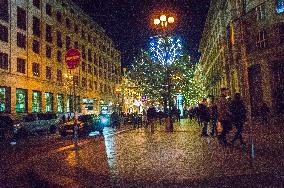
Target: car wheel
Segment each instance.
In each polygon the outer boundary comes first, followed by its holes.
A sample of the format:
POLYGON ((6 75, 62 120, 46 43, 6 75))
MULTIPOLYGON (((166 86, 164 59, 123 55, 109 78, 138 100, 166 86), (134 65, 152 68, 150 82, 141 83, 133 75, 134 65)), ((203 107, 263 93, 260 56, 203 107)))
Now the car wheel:
POLYGON ((51 134, 55 134, 56 132, 56 126, 55 125, 51 125, 49 129, 49 131, 51 134))

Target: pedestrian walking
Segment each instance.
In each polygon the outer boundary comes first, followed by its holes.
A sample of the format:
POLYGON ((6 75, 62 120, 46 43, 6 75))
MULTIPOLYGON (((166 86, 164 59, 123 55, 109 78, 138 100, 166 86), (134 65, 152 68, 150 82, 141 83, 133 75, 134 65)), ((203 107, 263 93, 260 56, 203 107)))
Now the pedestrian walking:
POLYGON ((178 109, 176 109, 176 113, 177 121, 180 122, 181 116, 181 111, 178 107, 178 109))
POLYGON ((157 109, 153 106, 152 106, 148 108, 147 113, 147 122, 148 120, 147 125, 148 128, 148 125, 150 125, 150 128, 151 132, 154 132, 154 122, 157 115, 156 110, 157 109))
POLYGON ((268 121, 268 115, 270 111, 270 110, 266 103, 264 101, 260 107, 260 113, 262 121, 262 123, 266 124, 267 126, 269 122, 268 121))
POLYGON ((219 137, 219 142, 225 146, 229 145, 228 144, 226 136, 230 131, 232 127, 231 122, 231 115, 229 102, 228 98, 228 94, 229 90, 226 88, 221 88, 221 95, 219 100, 217 104, 218 118, 218 120, 221 124, 223 129, 219 137))
POLYGON ((241 98, 240 93, 236 93, 230 105, 230 110, 232 114, 232 124, 236 127, 237 131, 232 141, 233 146, 235 142, 235 141, 240 140, 240 143, 242 146, 245 145, 242 135, 244 125, 246 117, 246 111, 244 103, 242 99, 241 98))
POLYGON ((217 105, 214 95, 211 99, 210 110, 210 115, 212 127, 210 135, 213 136, 215 136, 217 133, 217 129, 218 113, 217 105))
POLYGON ((200 120, 203 127, 202 130, 201 136, 203 136, 207 137, 208 135, 208 124, 210 120, 210 114, 208 106, 207 100, 205 97, 200 104, 199 106, 200 120))

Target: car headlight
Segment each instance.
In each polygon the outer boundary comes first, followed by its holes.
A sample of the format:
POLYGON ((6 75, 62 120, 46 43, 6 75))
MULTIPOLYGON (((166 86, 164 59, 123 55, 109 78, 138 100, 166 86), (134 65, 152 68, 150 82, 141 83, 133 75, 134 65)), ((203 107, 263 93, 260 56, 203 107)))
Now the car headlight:
POLYGON ((104 117, 101 118, 101 123, 104 124, 106 124, 108 121, 108 119, 104 117))
POLYGON ((20 129, 22 126, 19 122, 18 124, 14 124, 13 127, 15 131, 16 129, 16 131, 20 129))

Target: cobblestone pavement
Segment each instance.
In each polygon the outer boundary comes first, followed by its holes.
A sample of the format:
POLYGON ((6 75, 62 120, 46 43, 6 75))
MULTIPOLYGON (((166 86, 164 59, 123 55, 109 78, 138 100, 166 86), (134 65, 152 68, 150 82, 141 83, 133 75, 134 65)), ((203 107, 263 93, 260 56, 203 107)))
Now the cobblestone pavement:
POLYGON ((32 185, 36 187, 46 185, 50 187, 58 186, 65 187, 193 187, 267 187, 271 186, 278 187, 283 187, 284 163, 283 139, 284 137, 283 131, 280 126, 263 126, 256 123, 253 127, 254 148, 255 160, 251 164, 251 148, 249 144, 249 132, 247 128, 244 137, 248 144, 247 148, 242 148, 237 146, 223 147, 219 144, 216 138, 208 137, 200 137, 201 129, 194 121, 184 120, 180 123, 175 124, 173 133, 165 132, 164 125, 156 125, 155 132, 151 133, 148 129, 142 128, 119 132, 112 134, 105 134, 105 137, 99 137, 84 140, 79 143, 79 150, 75 149, 73 144, 63 146, 49 150, 46 152, 31 156, 24 168, 26 173, 18 182, 24 179, 29 182, 23 185, 32 185))

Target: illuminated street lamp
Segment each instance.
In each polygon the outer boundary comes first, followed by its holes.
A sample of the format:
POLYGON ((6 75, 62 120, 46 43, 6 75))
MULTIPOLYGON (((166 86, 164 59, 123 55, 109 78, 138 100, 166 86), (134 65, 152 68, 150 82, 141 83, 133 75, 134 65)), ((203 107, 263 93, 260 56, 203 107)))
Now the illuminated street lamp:
POLYGON ((167 92, 167 97, 168 101, 166 102, 169 104, 164 107, 167 107, 168 106, 168 115, 166 126, 166 130, 173 132, 173 125, 171 109, 172 105, 171 104, 171 74, 170 65, 168 61, 169 56, 168 52, 169 53, 167 36, 166 32, 171 25, 175 22, 175 20, 173 16, 168 16, 164 14, 162 14, 159 19, 157 18, 154 19, 154 24, 157 28, 158 29, 162 29, 162 37, 164 38, 165 44, 164 49, 166 53, 165 63, 166 71, 167 92))

